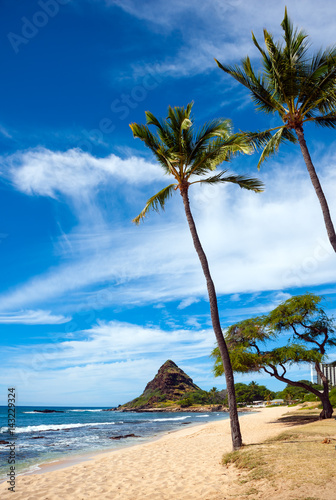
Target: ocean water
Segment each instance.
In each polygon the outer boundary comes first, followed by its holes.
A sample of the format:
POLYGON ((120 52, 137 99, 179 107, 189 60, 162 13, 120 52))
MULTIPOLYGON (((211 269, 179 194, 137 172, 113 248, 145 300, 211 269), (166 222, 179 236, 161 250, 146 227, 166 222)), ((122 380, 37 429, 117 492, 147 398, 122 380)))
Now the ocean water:
MULTIPOLYGON (((39 468, 39 464, 52 462, 78 455, 111 450, 144 442, 168 432, 182 428, 188 425, 204 423, 228 418, 228 414, 220 412, 198 413, 187 412, 179 413, 164 412, 147 413, 103 411, 107 408, 47 407, 16 407, 16 427, 14 437, 9 433, 6 406, 0 406, 0 441, 15 442, 15 469, 17 474, 31 472, 39 468), (128 434, 133 434, 138 437, 131 437, 114 440, 110 438, 128 434), (40 413, 35 410, 54 409, 61 413, 40 413)), ((0 444, 0 481, 7 479, 6 475, 9 471, 10 444, 0 444)))

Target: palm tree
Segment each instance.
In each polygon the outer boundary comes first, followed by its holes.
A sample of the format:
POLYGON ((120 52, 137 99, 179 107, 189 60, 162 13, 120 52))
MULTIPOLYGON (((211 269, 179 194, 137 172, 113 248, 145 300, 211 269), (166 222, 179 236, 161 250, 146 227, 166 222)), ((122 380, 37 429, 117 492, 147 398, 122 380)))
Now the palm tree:
POLYGON ((218 389, 215 387, 213 387, 209 392, 210 395, 212 400, 212 404, 215 404, 216 402, 216 397, 218 393, 218 389))
POLYGON ((282 121, 282 125, 256 135, 266 141, 258 166, 269 156, 278 150, 280 143, 284 141, 298 142, 312 182, 321 206, 325 224, 331 245, 336 253, 336 236, 328 205, 315 169, 305 140, 303 126, 307 122, 313 122, 318 126, 336 128, 336 48, 321 51, 312 56, 308 56, 308 47, 307 36, 302 30, 294 29, 285 9, 285 15, 282 24, 284 43, 274 42, 272 35, 264 28, 265 50, 261 47, 252 32, 252 37, 254 44, 260 52, 263 67, 261 72, 255 73, 248 56, 242 60, 242 66, 225 66, 215 59, 219 67, 250 90, 252 99, 258 109, 267 113, 278 113, 282 121))
POLYGON ((189 103, 186 108, 182 107, 168 108, 168 116, 166 120, 159 120, 151 112, 146 112, 147 124, 143 125, 134 123, 130 125, 134 136, 141 139, 152 152, 165 173, 173 177, 174 181, 149 199, 142 211, 133 221, 137 224, 143 219, 150 210, 164 209, 165 203, 175 190, 179 190, 183 200, 186 215, 194 246, 198 255, 206 281, 210 305, 211 318, 214 331, 223 362, 227 385, 233 449, 238 449, 242 444, 234 387, 233 374, 229 355, 220 324, 215 287, 210 272, 207 259, 198 236, 195 223, 191 212, 188 193, 191 185, 199 183, 215 184, 220 183, 234 183, 243 188, 259 192, 263 190, 263 184, 257 179, 248 178, 241 175, 229 175, 226 170, 211 174, 219 164, 225 161, 229 161, 232 156, 238 153, 251 153, 252 147, 242 134, 232 134, 230 121, 218 119, 205 124, 197 133, 194 132, 191 111, 193 103, 189 103), (149 130, 149 126, 155 126, 156 135, 149 130))

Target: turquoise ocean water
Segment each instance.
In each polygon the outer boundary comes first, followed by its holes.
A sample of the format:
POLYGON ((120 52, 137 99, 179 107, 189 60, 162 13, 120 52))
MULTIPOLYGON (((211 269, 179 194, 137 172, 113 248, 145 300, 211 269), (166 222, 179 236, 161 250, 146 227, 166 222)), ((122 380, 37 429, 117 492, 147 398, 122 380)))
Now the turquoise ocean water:
POLYGON ((179 413, 164 412, 152 413, 144 413, 109 411, 103 411, 107 408, 47 407, 29 407, 17 406, 16 411, 16 427, 14 437, 9 433, 7 415, 7 407, 0 405, 0 441, 8 441, 0 445, 0 481, 5 480, 9 467, 8 460, 10 455, 11 443, 15 441, 15 465, 17 474, 37 470, 40 464, 52 462, 78 455, 106 451, 144 442, 159 436, 169 431, 177 430, 191 424, 199 424, 228 418, 228 414, 220 412, 198 413, 187 412, 179 413), (58 413, 39 413, 34 410, 56 409, 58 413), (124 436, 128 434, 133 434, 138 437, 131 437, 114 440, 110 437, 124 436))

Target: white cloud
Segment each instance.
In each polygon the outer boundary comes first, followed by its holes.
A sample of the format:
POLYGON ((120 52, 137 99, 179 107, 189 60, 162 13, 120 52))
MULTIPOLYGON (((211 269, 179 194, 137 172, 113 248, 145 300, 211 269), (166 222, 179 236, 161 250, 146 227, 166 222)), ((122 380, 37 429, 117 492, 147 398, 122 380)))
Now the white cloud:
MULTIPOLYGON (((287 167, 275 163, 261 174, 267 186, 266 193, 258 194, 244 191, 235 186, 205 186, 191 189, 191 204, 201 239, 208 257, 218 294, 234 294, 310 286, 336 282, 336 272, 333 251, 327 239, 319 204, 306 172, 301 169, 302 161, 290 156, 287 167)), ((1 310, 10 311, 24 308, 41 307, 41 302, 56 300, 66 295, 69 307, 83 300, 89 307, 99 308, 112 304, 140 304, 192 298, 198 299, 206 296, 206 288, 200 265, 193 247, 179 196, 177 192, 163 215, 152 214, 145 225, 124 227, 124 221, 115 223, 112 212, 104 224, 82 226, 71 233, 62 235, 56 249, 61 259, 60 265, 3 294, 0 301, 1 310)), ((321 181, 330 204, 331 213, 336 215, 336 205, 334 194, 336 188, 335 157, 330 154, 320 158, 321 181)), ((17 188, 26 193, 33 182, 33 168, 28 161, 29 181, 24 167, 10 169, 10 175, 15 177, 17 188)), ((67 168, 71 168, 67 162, 60 180, 49 181, 50 197, 65 184, 67 168)), ((130 201, 133 207, 141 195, 143 205, 149 195, 138 188, 137 198, 130 201)), ((84 163, 83 171, 79 161, 78 172, 86 172, 86 157, 80 156, 84 163)), ((131 160, 123 165, 130 170, 135 169, 131 160)), ((125 174, 123 182, 125 189, 131 181, 125 174)), ((146 182, 150 180, 144 163, 143 169, 146 182)), ((83 210, 82 221, 87 221, 87 212, 83 210)), ((97 212, 102 209, 97 202, 97 212)), ((150 173, 155 166, 149 165, 150 173)))
MULTIPOLYGON (((189 375, 194 377, 194 369, 190 368, 192 361, 204 356, 208 356, 214 345, 214 335, 211 329, 195 331, 190 329, 166 331, 156 327, 148 327, 116 322, 101 322, 88 330, 76 333, 77 339, 51 344, 5 348, 4 352, 9 354, 2 366, 3 370, 1 378, 3 384, 17 385, 20 403, 39 404, 64 404, 115 405, 126 401, 139 395, 144 389, 147 382, 153 378, 159 368, 168 358, 172 359, 183 369, 187 366, 189 375)), ((202 377, 198 377, 197 383, 201 385, 211 377, 210 359, 202 377)))
MULTIPOLYGON (((257 53, 251 39, 251 30, 257 36, 258 40, 263 41, 263 28, 267 28, 276 38, 283 34, 280 25, 283 18, 285 6, 288 2, 281 0, 275 3, 267 0, 259 0, 252 2, 245 2, 241 0, 212 0, 206 3, 200 0, 190 0, 186 1, 174 0, 167 2, 163 0, 154 0, 142 3, 135 0, 105 0, 106 4, 119 7, 134 17, 147 22, 149 27, 155 32, 179 32, 182 42, 176 53, 163 60, 158 65, 152 66, 156 71, 175 76, 189 76, 217 68, 214 62, 214 56, 222 62, 237 62, 248 54, 253 58, 257 53)), ((306 0, 302 9, 302 0, 293 0, 288 7, 289 14, 295 25, 302 27, 309 33, 311 41, 316 49, 334 44, 334 24, 333 20, 336 14, 336 6, 332 0, 324 1, 322 9, 316 9, 316 2, 312 0, 306 0)), ((142 60, 138 67, 134 68, 136 74, 142 75, 144 66, 142 60)))
POLYGON ((163 176, 157 166, 138 157, 121 158, 112 154, 105 158, 97 158, 78 149, 73 149, 63 152, 53 151, 41 147, 29 150, 17 152, 11 155, 0 157, 1 175, 9 179, 16 189, 26 194, 56 198, 60 195, 72 198, 82 198, 91 193, 95 193, 99 186, 115 183, 126 183, 130 185, 137 185, 146 184, 157 180, 161 180, 163 176))
POLYGON ((200 299, 199 299, 195 297, 187 297, 186 299, 182 300, 180 304, 176 307, 179 309, 184 309, 195 303, 199 302, 200 299))
MULTIPOLYGON (((215 378, 212 373, 213 361, 208 357, 216 342, 212 329, 177 329, 168 331, 157 328, 112 321, 98 323, 90 329, 76 333, 76 339, 48 344, 3 348, 3 359, 1 381, 4 388, 13 385, 17 387, 19 404, 42 405, 93 405, 112 406, 126 402, 142 393, 148 381, 152 379, 161 365, 169 358, 178 364, 201 388, 210 389, 213 385, 221 388, 225 387, 225 377, 215 378)), ((264 374, 253 373, 246 375, 236 375, 235 380, 248 383, 253 379, 272 388, 282 389, 284 385, 277 384, 272 378, 264 374)), ((299 366, 295 365, 289 368, 289 376, 295 379, 309 378, 307 365, 299 366)))
POLYGON ((32 325, 61 324, 69 322, 71 319, 71 317, 66 317, 62 315, 55 315, 50 312, 52 311, 36 310, 25 310, 12 313, 0 313, 0 324, 21 324, 32 325))
POLYGON ((13 138, 12 137, 12 136, 8 130, 4 127, 1 124, 0 127, 0 134, 9 139, 13 138))

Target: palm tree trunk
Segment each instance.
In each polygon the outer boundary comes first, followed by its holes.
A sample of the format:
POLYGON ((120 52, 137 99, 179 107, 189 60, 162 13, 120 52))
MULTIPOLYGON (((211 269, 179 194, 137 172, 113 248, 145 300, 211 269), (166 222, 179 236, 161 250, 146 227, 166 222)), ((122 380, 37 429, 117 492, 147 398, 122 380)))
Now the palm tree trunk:
POLYGON ((190 208, 188 193, 188 185, 184 186, 180 186, 180 190, 184 205, 186 215, 193 241, 195 249, 199 258, 206 281, 210 305, 210 309, 212 324, 223 363, 227 387, 228 397, 231 432, 233 450, 239 449, 242 445, 242 440, 238 415, 235 392, 233 372, 227 346, 223 334, 220 323, 218 309, 217 298, 214 284, 211 276, 207 259, 198 236, 195 224, 190 208))
POLYGON ((330 214, 328 205, 320 183, 310 156, 308 148, 304 137, 304 133, 302 127, 296 127, 295 129, 299 142, 302 154, 308 170, 312 183, 320 203, 328 236, 331 244, 336 253, 336 236, 334 226, 330 214))

